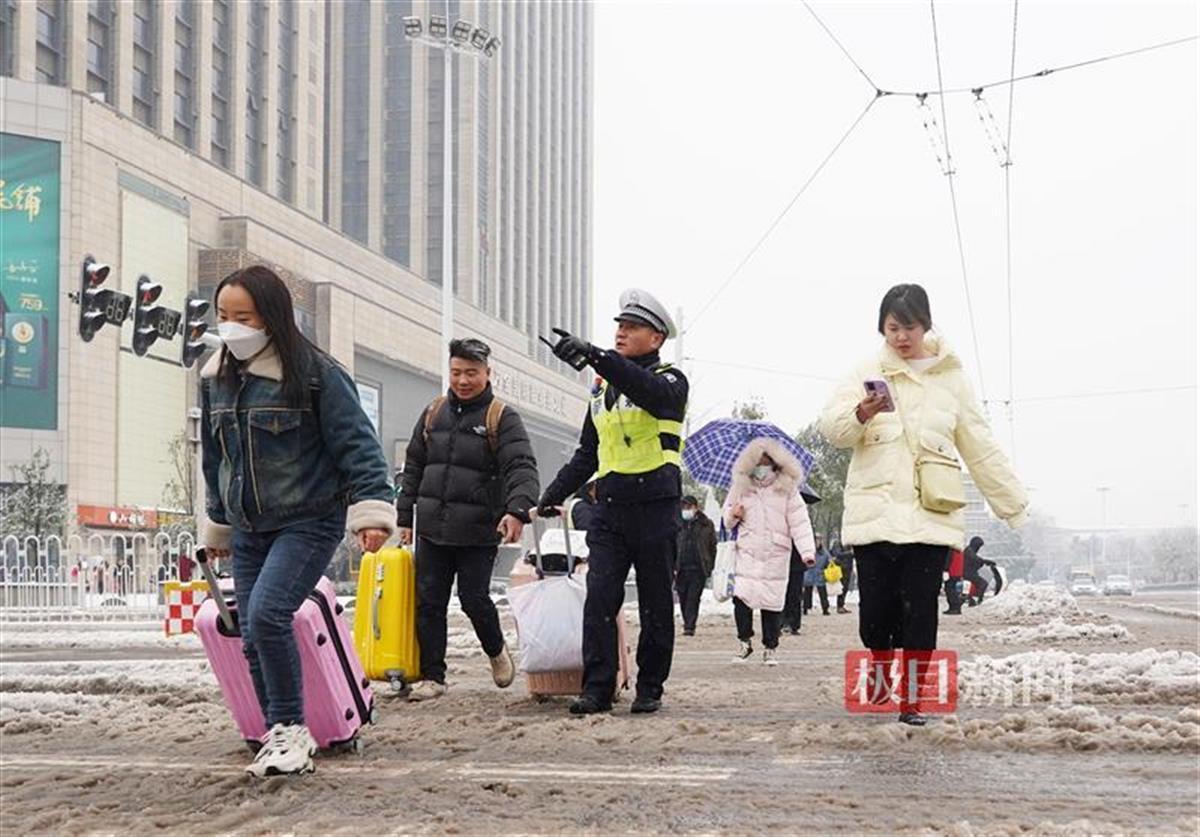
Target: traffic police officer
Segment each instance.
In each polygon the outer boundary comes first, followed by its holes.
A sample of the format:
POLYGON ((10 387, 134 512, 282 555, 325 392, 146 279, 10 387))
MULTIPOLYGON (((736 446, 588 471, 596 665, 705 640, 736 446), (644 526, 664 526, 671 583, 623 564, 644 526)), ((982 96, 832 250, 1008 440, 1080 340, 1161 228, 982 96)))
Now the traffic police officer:
POLYGON ((549 514, 596 473, 598 510, 587 536, 589 555, 583 633, 584 678, 582 694, 570 707, 571 714, 589 714, 611 710, 619 666, 616 618, 624 600, 624 586, 631 564, 636 570, 641 625, 637 654, 638 671, 637 692, 631 711, 638 714, 658 711, 672 659, 674 642, 672 567, 680 516, 682 431, 689 386, 682 372, 660 361, 659 350, 667 338, 676 336, 676 327, 663 305, 646 291, 631 288, 621 295, 614 350, 603 350, 557 328, 559 339, 553 346, 555 355, 579 370, 590 364, 598 374, 577 450, 541 497, 539 513, 549 514))

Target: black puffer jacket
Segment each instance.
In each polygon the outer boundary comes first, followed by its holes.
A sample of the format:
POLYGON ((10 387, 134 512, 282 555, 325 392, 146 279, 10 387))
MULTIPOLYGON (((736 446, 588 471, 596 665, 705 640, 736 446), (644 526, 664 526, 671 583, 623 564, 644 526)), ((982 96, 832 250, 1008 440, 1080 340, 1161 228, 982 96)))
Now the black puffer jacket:
POLYGON ((397 502, 399 527, 413 527, 415 501, 417 535, 438 544, 472 546, 499 544, 500 537, 495 528, 506 512, 528 523, 528 510, 535 505, 539 490, 538 472, 532 446, 519 414, 507 405, 499 423, 496 453, 491 452, 486 431, 486 411, 494 398, 490 386, 479 397, 463 403, 451 392, 434 419, 428 443, 425 438, 426 411, 419 417, 409 444, 397 502))

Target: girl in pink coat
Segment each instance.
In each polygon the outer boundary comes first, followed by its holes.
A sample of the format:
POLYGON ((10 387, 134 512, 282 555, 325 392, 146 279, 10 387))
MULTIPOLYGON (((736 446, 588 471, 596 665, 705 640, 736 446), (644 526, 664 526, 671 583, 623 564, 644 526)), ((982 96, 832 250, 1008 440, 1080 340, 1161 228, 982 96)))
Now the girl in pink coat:
POLYGON ((801 463, 776 440, 760 438, 751 442, 735 462, 733 483, 724 507, 724 520, 727 530, 737 529, 734 598, 735 619, 741 647, 734 661, 745 661, 753 655, 753 609, 761 610, 765 665, 775 666, 793 542, 807 567, 815 564, 815 542, 806 505, 798 490, 804 476, 801 463))

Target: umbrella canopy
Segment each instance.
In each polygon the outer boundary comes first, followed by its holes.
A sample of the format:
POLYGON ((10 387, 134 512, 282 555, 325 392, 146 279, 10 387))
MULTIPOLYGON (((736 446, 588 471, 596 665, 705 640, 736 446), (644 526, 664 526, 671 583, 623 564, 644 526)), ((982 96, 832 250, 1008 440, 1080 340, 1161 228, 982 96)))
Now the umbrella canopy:
POLYGON ((806 477, 806 481, 800 486, 800 492, 808 503, 819 503, 820 499, 807 484, 807 477, 814 464, 813 456, 793 438, 771 422, 736 419, 719 419, 709 422, 686 440, 683 456, 684 463, 693 479, 700 483, 729 489, 733 478, 732 470, 735 462, 751 441, 758 438, 769 438, 777 441, 799 461, 806 477))

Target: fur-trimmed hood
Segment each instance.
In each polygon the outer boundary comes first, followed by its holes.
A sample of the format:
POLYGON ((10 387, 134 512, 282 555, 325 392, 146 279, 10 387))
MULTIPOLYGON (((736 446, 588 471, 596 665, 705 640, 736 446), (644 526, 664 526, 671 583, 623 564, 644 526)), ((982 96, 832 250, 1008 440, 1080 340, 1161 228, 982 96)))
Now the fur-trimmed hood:
POLYGON ((800 462, 776 439, 762 437, 752 440, 738 457, 733 466, 733 480, 730 493, 741 494, 753 486, 751 474, 764 452, 778 465, 776 479, 767 487, 785 494, 795 492, 798 486, 802 485, 806 476, 800 462))
MULTIPOLYGON (((273 340, 251 359, 247 365, 246 370, 248 374, 276 381, 283 381, 282 363, 273 340)), ((200 377, 205 379, 214 378, 219 374, 226 350, 223 348, 216 351, 203 366, 200 373, 200 377)))

